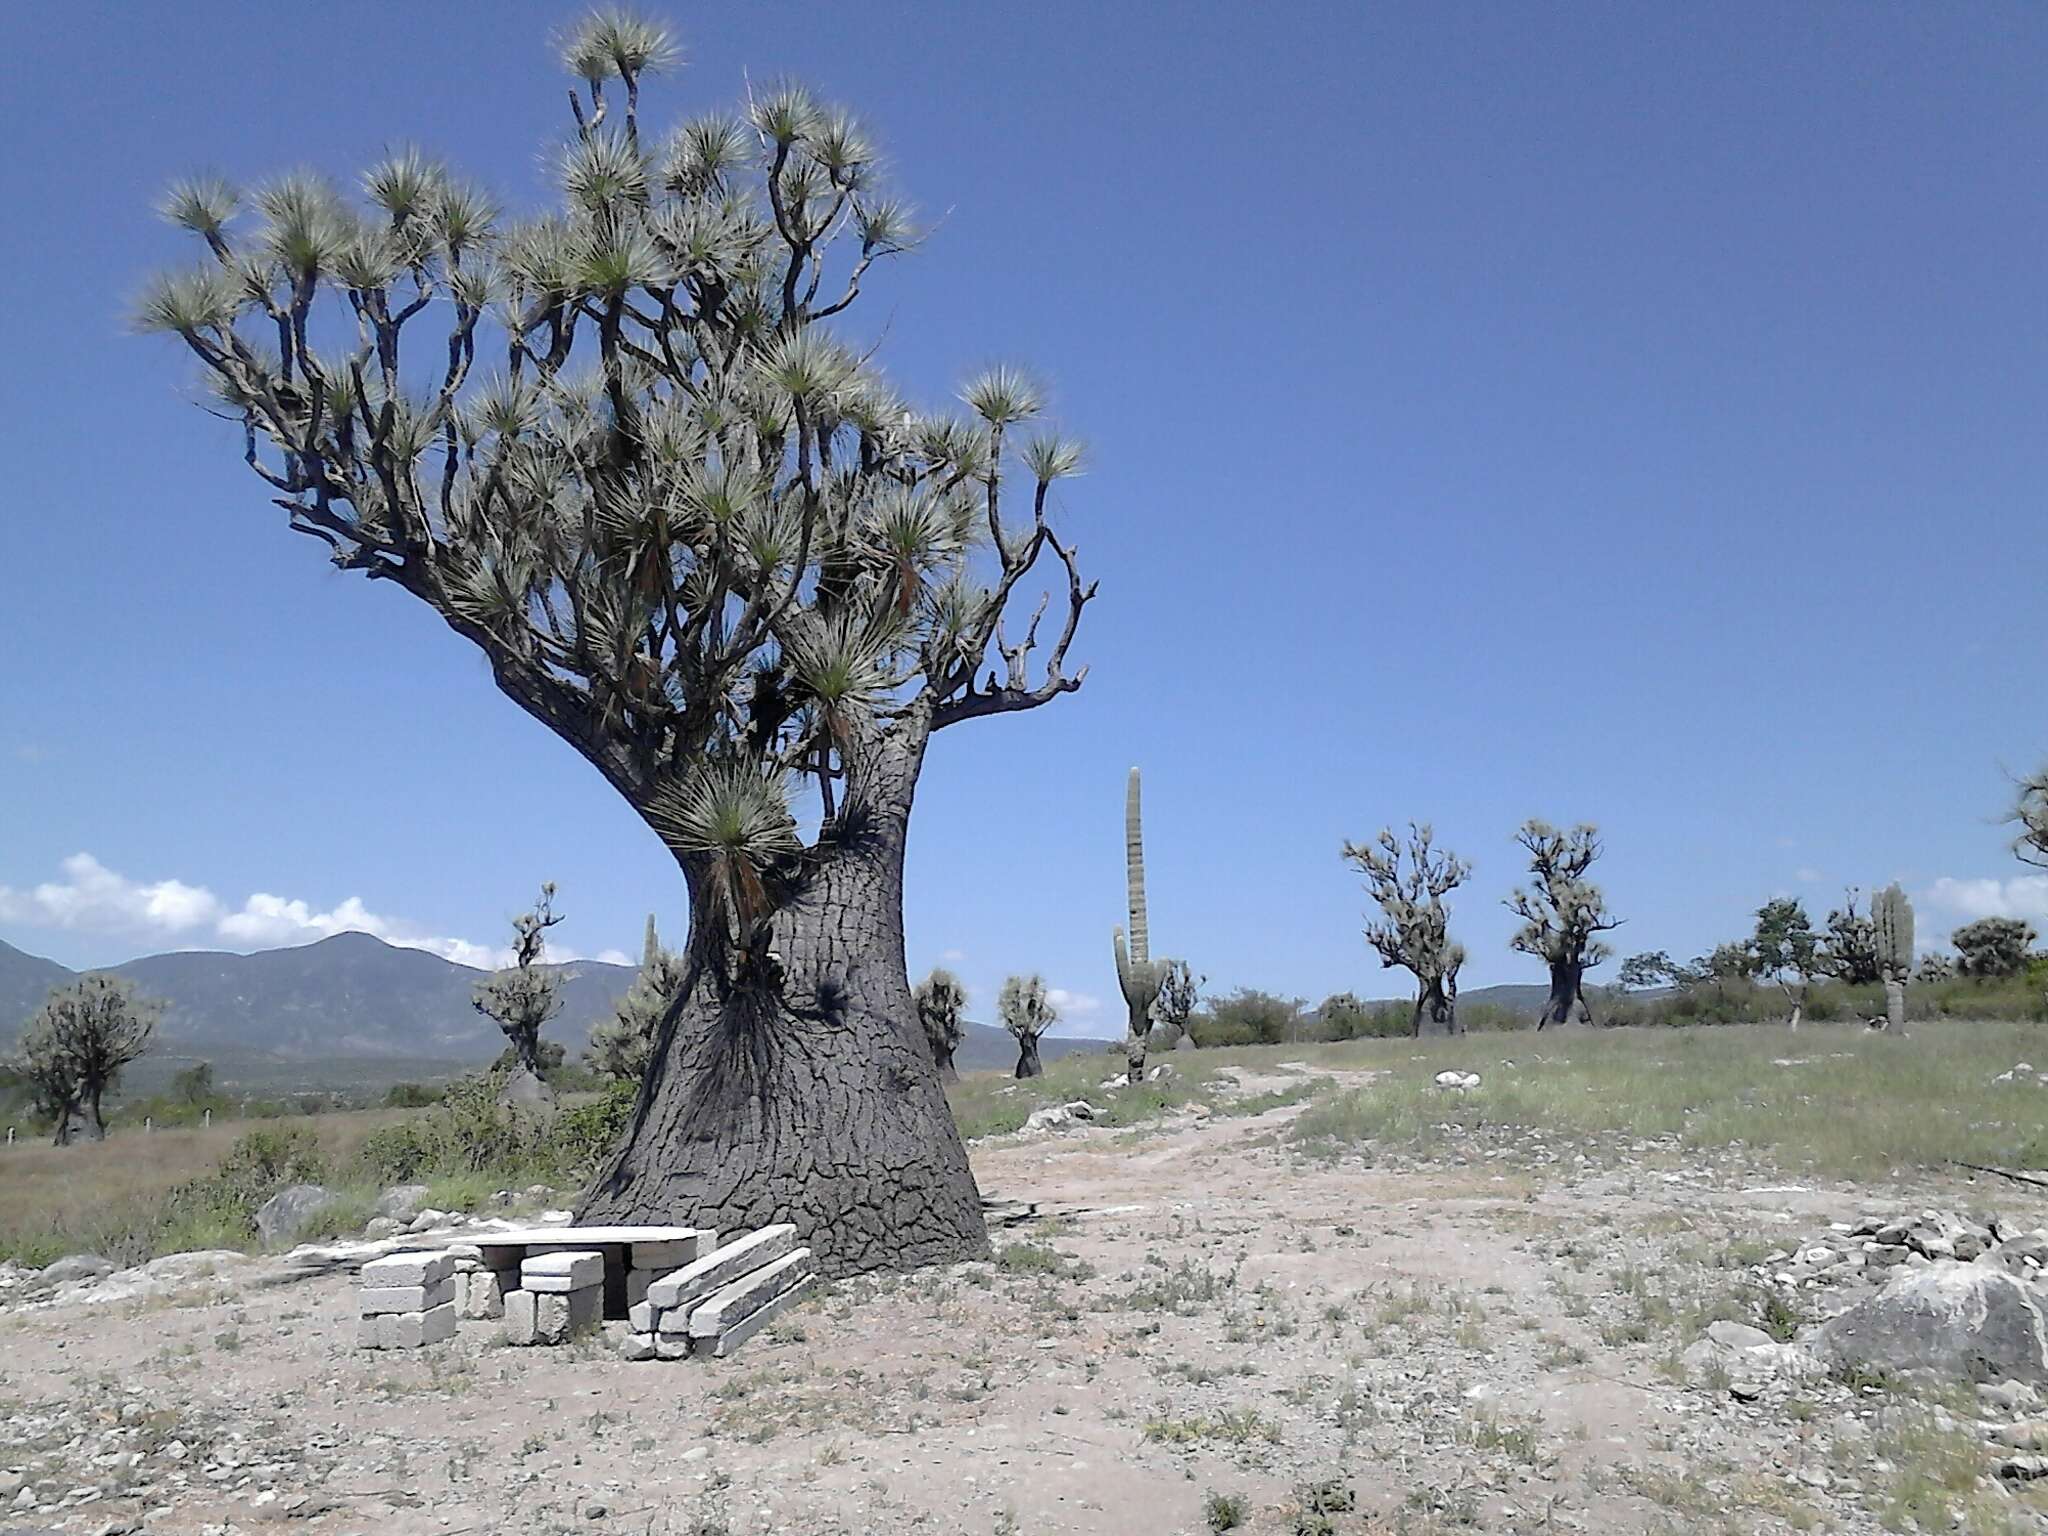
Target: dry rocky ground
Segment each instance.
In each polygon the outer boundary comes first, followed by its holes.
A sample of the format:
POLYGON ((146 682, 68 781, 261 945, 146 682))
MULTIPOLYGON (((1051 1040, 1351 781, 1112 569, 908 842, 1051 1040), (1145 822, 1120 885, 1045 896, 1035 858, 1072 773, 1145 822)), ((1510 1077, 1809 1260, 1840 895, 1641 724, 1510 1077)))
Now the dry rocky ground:
POLYGON ((2020 1230, 2048 1225, 2048 1192, 1956 1181, 1862 1190, 1789 1181, 1735 1157, 1692 1158, 1662 1139, 1558 1141, 1527 1132, 1462 1135, 1429 1155, 1315 1155, 1286 1138, 1309 1085, 1327 1093, 1367 1074, 1283 1063, 1222 1071, 1203 1100, 1134 1130, 1084 1126, 982 1139, 973 1158, 986 1197, 1010 1203, 992 1263, 834 1284, 725 1361, 626 1364, 602 1340, 550 1351, 506 1348, 494 1324, 466 1323, 454 1343, 407 1356, 356 1352, 351 1275, 267 1259, 169 1260, 149 1278, 0 1301, 0 1532, 377 1532, 381 1536, 572 1530, 694 1533, 1039 1532, 1700 1532, 2048 1529, 2042 1504, 1986 1434, 2027 1416, 2032 1394, 1729 1370, 1694 1347, 1716 1320, 1758 1324, 1782 1338, 1868 1292, 1858 1218, 1935 1208, 1998 1217, 2020 1230))

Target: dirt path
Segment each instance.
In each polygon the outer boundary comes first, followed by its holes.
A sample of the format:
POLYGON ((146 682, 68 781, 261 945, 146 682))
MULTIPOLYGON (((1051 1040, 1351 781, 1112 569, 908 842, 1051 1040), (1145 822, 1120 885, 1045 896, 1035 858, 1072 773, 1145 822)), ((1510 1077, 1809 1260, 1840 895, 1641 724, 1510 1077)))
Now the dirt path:
MULTIPOLYGON (((94 1309, 0 1313, 0 1408, 24 1449, 0 1453, 31 1490, 27 1503, 0 1479, 0 1528, 213 1533, 277 1523, 310 1533, 459 1536, 472 1531, 873 1532, 1204 1532, 1211 1494, 1243 1501, 1243 1531, 1878 1531, 1889 1491, 1881 1415, 1846 1388, 1824 1386, 1747 1403, 1682 1380, 1672 1366, 1689 1324, 1736 1291, 1760 1251, 1874 1202, 1852 1190, 1805 1190, 1676 1167, 1661 1151, 1536 1170, 1508 1159, 1404 1169, 1307 1159, 1281 1139, 1299 1104, 1236 1117, 1185 1110, 1157 1128, 989 1139, 973 1155, 985 1196, 1038 1204, 1038 1218, 999 1230, 997 1263, 838 1284, 726 1362, 628 1365, 595 1345, 543 1352, 500 1346, 494 1325, 467 1324, 453 1345, 409 1357, 356 1353, 347 1277, 94 1309)), ((1239 1081, 1240 1097, 1299 1080, 1279 1070, 1239 1081)))

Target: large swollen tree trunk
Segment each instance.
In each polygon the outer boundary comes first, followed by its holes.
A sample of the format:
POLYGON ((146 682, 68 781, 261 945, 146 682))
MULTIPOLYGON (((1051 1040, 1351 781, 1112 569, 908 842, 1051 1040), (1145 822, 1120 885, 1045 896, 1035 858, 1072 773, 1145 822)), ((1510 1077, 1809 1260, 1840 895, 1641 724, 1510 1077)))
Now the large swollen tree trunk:
POLYGON ((1431 978, 1423 985, 1419 992, 1415 1006, 1412 1032, 1416 1037, 1450 1035, 1464 1032, 1456 1019, 1454 998, 1448 993, 1442 978, 1431 978))
POLYGON ((1551 961, 1550 966, 1550 992, 1538 1024, 1539 1029, 1572 1023, 1575 1009, 1579 1023, 1591 1023, 1591 1013, 1583 992, 1584 964, 1568 961, 1551 961))
POLYGON ((1038 1036, 1019 1037, 1019 1058, 1013 1076, 1019 1080, 1041 1076, 1043 1072, 1039 1049, 1038 1036))
POLYGON ((898 750, 859 802, 879 809, 845 815, 819 839, 756 960, 721 955, 706 926, 716 921, 704 871, 685 864, 693 901, 689 970, 683 989, 663 1019, 629 1131, 587 1193, 577 1216, 585 1223, 676 1223, 734 1233, 792 1221, 830 1275, 985 1257, 989 1248, 978 1194, 908 982, 901 921, 904 833, 922 743, 912 752, 898 750))

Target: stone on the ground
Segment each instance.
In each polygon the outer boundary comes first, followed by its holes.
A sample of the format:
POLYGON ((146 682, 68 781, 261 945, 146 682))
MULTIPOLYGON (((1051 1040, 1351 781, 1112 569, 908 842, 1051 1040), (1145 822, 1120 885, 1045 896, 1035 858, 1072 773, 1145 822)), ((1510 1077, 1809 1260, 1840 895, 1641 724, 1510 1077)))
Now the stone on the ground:
POLYGON ((429 1190, 427 1184, 399 1184, 386 1189, 376 1201, 373 1210, 374 1215, 394 1219, 401 1223, 410 1222, 425 1205, 429 1190))
POLYGON ((444 1251, 428 1252, 405 1252, 388 1255, 365 1263, 361 1271, 361 1281, 366 1288, 397 1286, 431 1285, 450 1278, 455 1272, 455 1259, 444 1251))
POLYGON ((1064 1104, 1044 1106, 1030 1113, 1022 1128, 1026 1133, 1054 1129, 1077 1122, 1094 1122, 1097 1113, 1091 1104, 1084 1100, 1076 1100, 1064 1104))
POLYGON ((1719 1320, 1709 1325, 1704 1335, 1685 1350, 1680 1359, 1689 1376, 1697 1382, 1718 1371, 1734 1396, 1753 1401, 1772 1383, 1803 1380, 1825 1374, 1825 1363, 1810 1349, 1801 1344, 1779 1342, 1760 1328, 1730 1320, 1719 1320))
POLYGON ((1938 1260, 1896 1274, 1882 1289, 1822 1326, 1819 1337, 1822 1347, 1845 1363, 1890 1371, 1918 1370, 1979 1381, 2048 1385, 2048 1292, 1993 1265, 1938 1260))
POLYGON ((1762 1329, 1729 1320, 1719 1320, 1707 1326, 1706 1336, 1715 1343, 1734 1349, 1744 1349, 1771 1345, 1777 1341, 1762 1329))
POLYGON ((365 1225, 363 1234, 366 1239, 381 1240, 396 1236, 404 1231, 404 1225, 393 1217, 373 1217, 365 1225))
POLYGON ((449 1222, 451 1214, 437 1208, 427 1207, 417 1212, 406 1225, 407 1232, 416 1234, 432 1230, 449 1222))
POLYGON ((359 1312, 364 1315, 423 1311, 454 1303, 456 1299, 455 1278, 451 1277, 426 1285, 407 1286, 365 1287, 359 1293, 359 1312))
POLYGON ((324 1187, 313 1184, 297 1184, 283 1189, 260 1206, 253 1217, 257 1232, 266 1245, 273 1245, 290 1241, 321 1211, 333 1203, 337 1197, 324 1187))
POLYGON ((1479 1087, 1481 1083, 1481 1076, 1476 1073, 1453 1070, 1445 1070, 1434 1075, 1433 1083, 1440 1089, 1465 1091, 1479 1087))
POLYGON ((529 1255, 521 1264, 521 1288, 534 1292, 567 1293, 604 1285, 604 1257, 600 1252, 570 1250, 529 1255))
POLYGON ((657 1337, 650 1331, 636 1331, 626 1335, 621 1345, 621 1354, 627 1361, 642 1361, 657 1358, 657 1337))
POLYGON ((115 1272, 117 1266, 110 1260, 100 1255, 91 1253, 77 1253, 60 1258, 42 1269, 35 1277, 35 1283, 42 1286, 52 1286, 84 1280, 95 1280, 115 1272))
MULTIPOLYGON (((659 1312, 665 1313, 704 1298, 726 1284, 791 1252, 796 1246, 796 1227, 787 1223, 776 1223, 741 1237, 650 1284, 647 1300, 659 1312)), ((670 1332, 686 1331, 681 1321, 670 1332)))
POLYGON ((1988 1249, 1977 1257, 1974 1262, 1998 1267, 2020 1278, 2034 1280, 2048 1279, 2048 1229, 2037 1229, 2030 1232, 2016 1233, 1997 1246, 1988 1249))

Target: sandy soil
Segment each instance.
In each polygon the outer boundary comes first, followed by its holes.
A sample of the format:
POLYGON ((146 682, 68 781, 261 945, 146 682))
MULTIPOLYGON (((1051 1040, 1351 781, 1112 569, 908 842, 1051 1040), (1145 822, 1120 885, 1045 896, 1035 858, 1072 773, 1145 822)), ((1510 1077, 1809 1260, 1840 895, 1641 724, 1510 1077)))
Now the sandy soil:
MULTIPOLYGON (((1557 1153, 1539 1166, 1520 1148, 1478 1148, 1434 1166, 1306 1158, 1281 1135, 1297 1105, 1239 1117, 1220 1112, 1185 1111, 1157 1127, 991 1138, 973 1152, 985 1196, 1037 1204, 1037 1215, 997 1231, 998 1263, 834 1284, 726 1361, 630 1364, 596 1340, 556 1351, 506 1348, 495 1324, 466 1323, 453 1344, 407 1356, 357 1353, 347 1274, 253 1287, 246 1277, 150 1300, 0 1312, 0 1530, 223 1532, 264 1527, 423 1536, 489 1531, 1170 1533, 1224 1528, 1211 1494, 1242 1501, 1241 1531, 1879 1531, 1900 1506, 1899 1403, 1872 1388, 1798 1384, 1746 1403, 1675 1368, 1690 1316, 1750 1284, 1747 1263, 1872 1206, 1983 1205, 1981 1188, 1872 1192, 1795 1187, 1737 1167, 1689 1168, 1656 1144, 1557 1153)), ((2025 1496, 1982 1485, 1954 1496, 1971 1529, 2040 1529, 2025 1496)), ((2001 1208, 2040 1223, 2048 1202, 2000 1189, 2001 1208)), ((1296 1080, 1285 1070, 1237 1074, 1244 1094, 1296 1080)))

